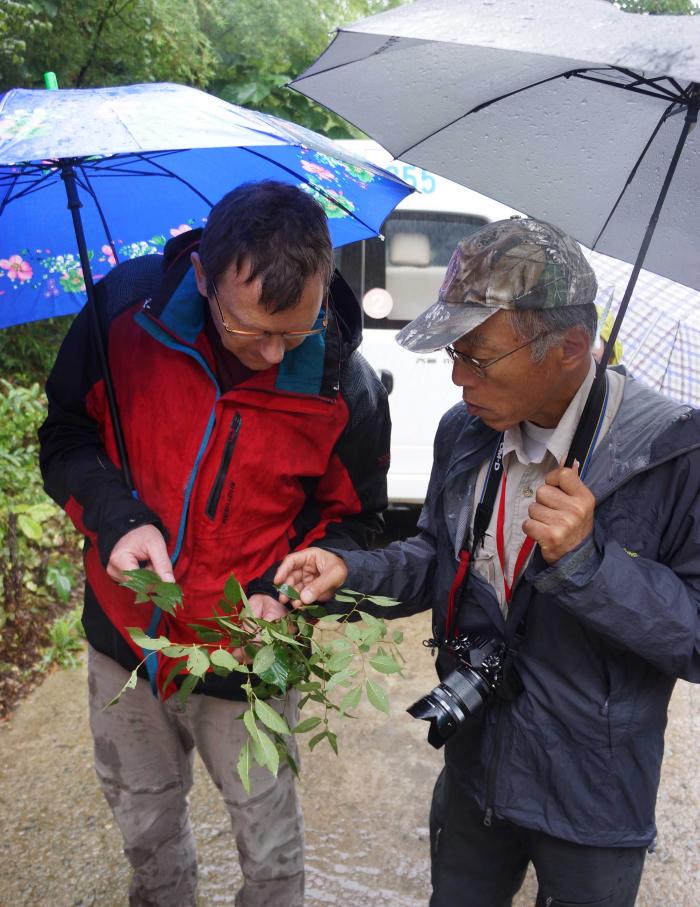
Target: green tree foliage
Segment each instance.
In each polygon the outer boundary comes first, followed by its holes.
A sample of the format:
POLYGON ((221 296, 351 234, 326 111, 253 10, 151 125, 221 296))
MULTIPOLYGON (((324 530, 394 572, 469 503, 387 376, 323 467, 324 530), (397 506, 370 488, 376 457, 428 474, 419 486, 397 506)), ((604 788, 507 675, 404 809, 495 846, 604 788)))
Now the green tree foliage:
POLYGON ((53 0, 0 0, 0 91, 12 87, 43 87, 43 72, 55 70, 61 88, 110 85, 157 81, 172 81, 201 87, 234 103, 260 109, 332 135, 350 135, 349 129, 339 118, 283 86, 310 65, 325 48, 334 29, 362 17, 399 4, 400 0, 257 0, 53 0))
POLYGON ((696 15, 700 11, 692 0, 614 0, 615 5, 624 11, 634 13, 646 13, 652 15, 696 15))
POLYGON ((52 70, 57 73, 60 87, 82 87, 156 81, 174 81, 203 87, 213 74, 217 56, 201 27, 201 18, 206 15, 209 21, 215 21, 208 5, 214 0, 23 0, 1 0, 0 33, 4 38, 0 56, 0 88, 17 87, 42 87, 44 71, 52 70))
POLYGON ((335 29, 365 16, 399 5, 401 0, 298 0, 292 4, 287 0, 267 0, 263 3, 252 0, 222 0, 218 7, 218 20, 204 26, 220 58, 215 75, 209 84, 209 90, 233 103, 258 109, 293 121, 334 137, 344 137, 352 134, 345 123, 333 114, 299 94, 283 86, 307 68, 326 47, 335 29))

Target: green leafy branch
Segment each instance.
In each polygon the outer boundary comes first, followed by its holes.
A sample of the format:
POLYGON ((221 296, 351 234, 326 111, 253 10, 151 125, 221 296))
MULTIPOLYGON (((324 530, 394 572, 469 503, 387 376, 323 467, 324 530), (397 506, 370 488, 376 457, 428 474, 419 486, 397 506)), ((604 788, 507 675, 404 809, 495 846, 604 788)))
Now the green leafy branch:
MULTIPOLYGON (((298 770, 289 747, 290 736, 315 732, 307 741, 311 750, 324 740, 338 754, 337 735, 330 725, 333 718, 352 718, 364 695, 376 710, 389 714, 388 694, 374 675, 401 673, 404 660, 399 648, 403 638, 401 631, 390 632, 385 621, 363 610, 362 606, 391 607, 398 604, 395 600, 342 588, 334 598, 348 610, 342 614, 331 614, 321 603, 293 610, 281 620, 269 621, 255 616, 240 585, 233 575, 225 583, 223 596, 211 616, 189 626, 201 641, 183 646, 162 635, 154 639, 139 628, 126 628, 134 642, 147 653, 109 705, 115 704, 126 690, 136 687, 138 670, 155 651, 174 662, 163 685, 164 693, 175 681, 179 698, 184 702, 209 671, 224 677, 236 672, 246 676, 241 686, 249 705, 242 719, 248 735, 237 760, 237 770, 245 788, 249 793, 251 759, 275 775, 284 759, 297 775, 298 770), (282 714, 291 690, 300 692, 299 711, 314 702, 322 713, 303 718, 291 729, 282 714)), ((136 603, 151 602, 170 615, 182 607, 182 591, 176 583, 163 583, 153 571, 141 569, 130 571, 124 585, 136 592, 136 603)), ((295 589, 282 584, 277 590, 292 600, 300 599, 295 589)))

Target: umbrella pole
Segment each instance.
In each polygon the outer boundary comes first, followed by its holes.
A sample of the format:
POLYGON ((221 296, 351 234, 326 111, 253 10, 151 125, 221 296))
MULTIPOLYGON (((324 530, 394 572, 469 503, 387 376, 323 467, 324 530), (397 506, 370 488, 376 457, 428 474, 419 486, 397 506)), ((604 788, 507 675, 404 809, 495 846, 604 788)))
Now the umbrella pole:
POLYGON ((594 402, 597 398, 598 387, 604 379, 608 361, 611 355, 627 308, 633 292, 665 200, 688 135, 697 122, 700 105, 700 84, 692 83, 688 88, 689 101, 684 123, 672 158, 631 273, 609 338, 606 343, 602 358, 597 367, 596 377, 590 391, 565 463, 570 468, 575 460, 583 465, 595 432, 598 418, 594 402))
POLYGON ((103 328, 96 301, 94 287, 83 227, 79 210, 82 206, 77 190, 74 166, 70 161, 60 161, 61 177, 64 183, 75 232, 87 296, 87 306, 92 324, 99 361, 103 377, 110 412, 113 424, 118 453, 125 481, 132 494, 136 496, 130 469, 111 375, 105 349, 103 328))

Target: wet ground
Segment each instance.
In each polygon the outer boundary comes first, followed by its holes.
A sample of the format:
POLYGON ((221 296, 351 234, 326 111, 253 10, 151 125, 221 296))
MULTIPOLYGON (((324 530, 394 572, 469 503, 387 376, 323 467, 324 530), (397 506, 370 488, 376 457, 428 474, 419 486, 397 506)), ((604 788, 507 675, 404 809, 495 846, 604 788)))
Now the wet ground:
MULTIPOLYGON (((424 725, 406 715, 404 708, 433 685, 432 660, 420 643, 428 631, 427 618, 423 615, 399 622, 407 637, 403 648, 410 665, 406 678, 386 678, 393 705, 390 719, 363 705, 361 722, 338 722, 340 757, 321 747, 304 756, 301 790, 307 827, 308 857, 307 907, 425 907, 429 892, 428 809, 431 788, 440 766, 440 755, 425 743, 424 725)), ((125 907, 129 871, 120 849, 120 838, 96 784, 91 761, 91 742, 86 719, 85 668, 54 673, 23 703, 11 721, 0 728, 0 907, 125 907)), ((679 682, 672 704, 662 785, 658 810, 659 840, 657 852, 648 858, 637 907, 698 907, 700 903, 700 857, 698 837, 700 786, 697 776, 697 742, 700 737, 700 689, 679 682)), ((231 905, 238 880, 237 859, 226 815, 215 790, 199 762, 191 807, 200 860, 200 905, 231 905)), ((534 881, 529 878, 515 905, 521 907, 534 904, 534 881)))

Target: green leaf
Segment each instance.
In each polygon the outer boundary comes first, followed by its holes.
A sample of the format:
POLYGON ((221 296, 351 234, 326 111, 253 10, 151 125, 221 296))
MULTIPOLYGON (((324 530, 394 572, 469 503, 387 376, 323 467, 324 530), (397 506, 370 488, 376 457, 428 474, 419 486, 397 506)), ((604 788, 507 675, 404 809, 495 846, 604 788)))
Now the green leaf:
POLYGON ((269 736, 264 731, 259 730, 259 739, 262 750, 264 754, 265 764, 271 773, 276 777, 279 767, 279 753, 275 745, 269 736))
POLYGON ((275 686, 283 693, 286 693, 291 667, 291 659, 290 655, 281 644, 275 643, 272 647, 274 654, 274 660, 268 668, 262 671, 258 672, 258 676, 265 682, 275 686))
POLYGON ((284 754, 286 760, 295 778, 299 778, 299 769, 296 762, 289 751, 285 749, 284 754))
POLYGON ((271 667, 276 658, 276 654, 272 644, 259 649, 255 656, 252 667, 253 671, 259 675, 271 667))
POLYGON ((243 786, 249 796, 251 792, 250 781, 250 748, 249 741, 246 740, 240 751, 237 764, 237 770, 243 786))
POLYGON ((209 657, 205 651, 197 647, 193 647, 190 651, 187 663, 187 669, 191 675, 199 678, 203 677, 209 667, 209 657))
POLYGON ((361 686, 355 686, 344 695, 339 704, 339 709, 342 716, 348 711, 354 709, 358 706, 361 698, 362 688, 361 686))
POLYGON ((321 685, 319 682, 311 681, 307 681, 296 684, 296 689, 302 692, 308 692, 317 690, 321 689, 321 685))
POLYGON ((190 694, 194 689, 198 682, 198 678, 192 674, 188 674, 185 678, 180 687, 177 695, 179 700, 183 703, 187 700, 190 694))
POLYGON ((363 621, 369 626, 374 627, 378 626, 385 627, 384 622, 365 611, 359 610, 358 609, 358 613, 363 621))
POLYGON ((288 645, 292 645, 301 648, 305 645, 298 640, 271 627, 270 626, 269 631, 272 637, 281 641, 288 645))
POLYGON ((403 632, 399 630, 394 630, 392 634, 392 639, 394 643, 398 645, 403 642, 404 636, 403 632))
POLYGON ((342 602, 352 603, 356 603, 359 593, 347 594, 346 595, 347 589, 346 592, 338 592, 333 596, 335 600, 342 602))
POLYGON ((378 710, 389 714, 389 704, 387 695, 383 688, 371 680, 367 680, 366 687, 366 691, 369 702, 378 710))
POLYGON ((336 614, 331 614, 327 613, 320 617, 318 622, 329 623, 337 622, 341 619, 342 615, 336 614))
POLYGON ((357 670, 348 670, 344 671, 341 671, 332 675, 326 685, 326 689, 329 691, 339 685, 347 684, 357 673, 357 670))
POLYGON ((190 652, 190 647, 179 645, 171 645, 162 649, 163 654, 171 658, 176 658, 188 656, 190 652))
POLYGON ((257 716, 268 728, 277 733, 287 735, 291 733, 286 721, 283 717, 268 704, 260 699, 256 699, 254 707, 257 716))
POLYGON ((165 691, 184 667, 184 661, 178 659, 172 666, 162 686, 162 690, 165 691))
POLYGON ((121 689, 103 708, 104 709, 118 702, 124 692, 128 689, 134 689, 136 686, 138 678, 137 669, 134 669, 131 673, 128 679, 121 689))
POLYGON ((327 738, 331 747, 337 756, 338 755, 338 751, 337 738, 336 734, 329 730, 327 733, 327 738))
POLYGON ((375 605, 382 607, 395 607, 401 604, 398 600, 389 597, 379 596, 364 596, 365 599, 375 605))
POLYGON ((202 642, 209 643, 220 643, 225 635, 211 627, 197 624, 188 624, 188 627, 192 630, 197 633, 202 642))
POLYGON ((242 589, 239 583, 233 574, 231 574, 226 581, 224 588, 224 596, 227 602, 234 605, 241 601, 242 595, 242 589))
POLYGON ((401 667, 394 659, 391 655, 385 654, 378 654, 369 660, 369 664, 377 671, 381 673, 388 674, 399 672, 401 671, 401 667))
POLYGON ((218 649, 213 651, 209 654, 209 658, 212 664, 229 670, 230 671, 234 670, 241 665, 240 664, 231 653, 224 649, 218 649))
POLYGON ((327 731, 324 731, 318 734, 309 740, 308 744, 310 750, 313 750, 317 744, 327 737, 327 731))
POLYGON ((300 600, 300 596, 295 588, 285 583, 276 586, 277 591, 281 594, 286 596, 291 600, 300 600))
POLYGON ((302 721, 294 727, 293 732, 296 734, 305 733, 317 727, 323 720, 319 717, 311 717, 302 721))
POLYGON ((147 635, 141 628, 132 627, 125 628, 135 643, 143 649, 155 651, 163 650, 171 645, 169 640, 162 635, 157 638, 153 638, 147 635))
POLYGON ((35 541, 41 539, 42 535, 42 526, 29 516, 25 514, 19 514, 17 518, 17 523, 18 527, 27 538, 35 541))
POLYGON ((328 671, 332 673, 343 671, 349 666, 354 656, 350 653, 343 652, 339 652, 335 654, 327 661, 325 666, 328 671))

